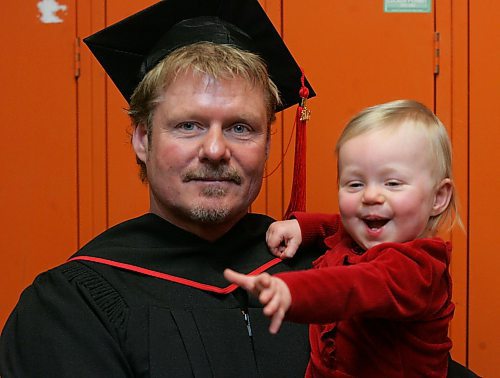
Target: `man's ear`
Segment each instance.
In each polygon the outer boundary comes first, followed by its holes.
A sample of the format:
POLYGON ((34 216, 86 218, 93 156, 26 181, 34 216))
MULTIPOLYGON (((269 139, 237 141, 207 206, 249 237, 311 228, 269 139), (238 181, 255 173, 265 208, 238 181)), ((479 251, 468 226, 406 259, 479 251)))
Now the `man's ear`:
POLYGON ((444 212, 448 206, 451 199, 452 194, 453 190, 453 186, 451 180, 448 178, 446 178, 441 181, 437 187, 434 197, 434 202, 432 207, 431 216, 436 216, 444 212))
POLYGON ((132 137, 132 144, 137 157, 140 160, 144 163, 146 163, 148 150, 148 141, 149 143, 146 127, 142 125, 137 125, 134 129, 132 137))

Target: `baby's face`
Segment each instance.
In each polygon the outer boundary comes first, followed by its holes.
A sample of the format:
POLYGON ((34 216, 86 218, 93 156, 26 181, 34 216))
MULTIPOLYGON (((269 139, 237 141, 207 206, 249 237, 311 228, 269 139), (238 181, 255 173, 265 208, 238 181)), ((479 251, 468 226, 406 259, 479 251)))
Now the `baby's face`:
POLYGON ((405 242, 423 236, 428 221, 434 210, 436 180, 432 170, 435 165, 429 141, 423 131, 417 129, 412 125, 403 125, 399 127, 391 127, 369 132, 355 137, 347 141, 339 150, 339 207, 343 223, 347 231, 361 247, 367 249, 383 242, 405 242))

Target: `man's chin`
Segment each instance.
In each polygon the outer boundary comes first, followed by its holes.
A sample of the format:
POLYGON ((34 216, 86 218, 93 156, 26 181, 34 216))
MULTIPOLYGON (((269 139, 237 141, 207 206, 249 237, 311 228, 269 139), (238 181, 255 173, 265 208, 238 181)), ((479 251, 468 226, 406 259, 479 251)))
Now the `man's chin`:
POLYGON ((208 199, 213 198, 222 198, 227 196, 228 194, 228 190, 232 184, 228 183, 220 183, 216 184, 212 184, 208 185, 208 184, 202 188, 201 193, 200 192, 201 197, 208 199))
POLYGON ((209 224, 218 224, 223 223, 228 220, 230 216, 230 212, 228 208, 221 207, 217 208, 203 207, 195 207, 190 210, 191 219, 197 222, 209 224))

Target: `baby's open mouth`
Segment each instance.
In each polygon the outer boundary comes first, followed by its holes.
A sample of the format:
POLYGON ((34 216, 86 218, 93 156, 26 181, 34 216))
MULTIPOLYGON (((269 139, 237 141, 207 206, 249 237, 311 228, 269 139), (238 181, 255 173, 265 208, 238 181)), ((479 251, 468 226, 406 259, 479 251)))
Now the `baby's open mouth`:
POLYGON ((371 229, 378 229, 383 227, 389 220, 390 219, 363 219, 363 220, 367 226, 371 229))

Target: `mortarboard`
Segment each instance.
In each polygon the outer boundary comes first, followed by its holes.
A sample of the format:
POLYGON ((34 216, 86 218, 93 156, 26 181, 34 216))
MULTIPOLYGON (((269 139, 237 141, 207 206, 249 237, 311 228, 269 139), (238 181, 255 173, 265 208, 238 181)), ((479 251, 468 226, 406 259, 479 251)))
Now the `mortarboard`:
POLYGON ((296 210, 305 210, 305 122, 308 116, 303 100, 315 94, 300 68, 257 0, 163 0, 104 29, 84 39, 84 41, 100 63, 128 103, 131 95, 146 73, 151 69, 163 58, 177 48, 198 42, 205 41, 223 44, 230 44, 259 55, 266 63, 270 77, 277 86, 283 103, 276 111, 285 109, 295 104, 299 104, 296 116, 296 145, 292 196, 285 216, 296 210))
MULTIPOLYGON (((283 105, 278 111, 301 102, 299 91, 301 87, 301 71, 285 44, 257 0, 163 0, 84 39, 85 42, 127 101, 129 101, 132 93, 147 72, 157 63, 170 52, 179 47, 202 41, 234 45, 242 49, 256 53, 266 62, 270 76, 279 89, 283 105)), ((315 95, 306 79, 305 84, 309 90, 309 98, 315 95)))

